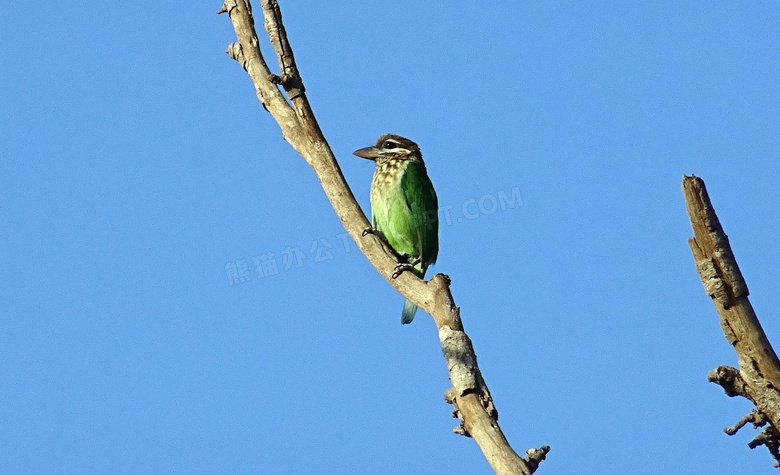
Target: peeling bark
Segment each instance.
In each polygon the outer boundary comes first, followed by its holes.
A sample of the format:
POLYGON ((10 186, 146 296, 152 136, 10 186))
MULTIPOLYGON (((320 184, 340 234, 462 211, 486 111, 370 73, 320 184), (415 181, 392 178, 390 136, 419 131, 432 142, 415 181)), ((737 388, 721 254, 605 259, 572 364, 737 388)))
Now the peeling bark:
POLYGON ((683 180, 683 191, 689 216, 695 237, 688 241, 695 260, 696 267, 705 289, 705 293, 711 297, 719 315, 721 327, 727 340, 734 348, 738 357, 739 369, 722 365, 709 373, 708 380, 719 384, 729 397, 742 396, 752 401, 757 410, 747 416, 732 428, 725 429, 731 436, 750 420, 756 427, 771 424, 749 444, 751 448, 765 444, 780 465, 778 442, 780 438, 777 429, 780 424, 780 361, 768 340, 748 299, 749 291, 732 251, 727 237, 716 215, 702 179, 694 176, 685 176, 683 180))

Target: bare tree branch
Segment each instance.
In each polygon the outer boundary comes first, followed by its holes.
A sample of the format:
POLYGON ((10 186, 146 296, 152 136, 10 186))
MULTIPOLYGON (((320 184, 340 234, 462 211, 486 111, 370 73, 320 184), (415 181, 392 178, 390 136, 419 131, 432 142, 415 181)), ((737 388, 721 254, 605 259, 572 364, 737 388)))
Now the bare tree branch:
POLYGON ((683 189, 688 213, 695 236, 689 242, 705 291, 712 299, 720 318, 721 327, 727 339, 738 354, 739 370, 723 365, 709 373, 708 380, 722 386, 728 396, 742 396, 753 402, 757 409, 734 427, 725 429, 731 436, 749 421, 758 427, 769 421, 770 425, 749 446, 766 445, 779 463, 778 445, 780 422, 780 361, 768 340, 748 299, 749 291, 732 252, 728 239, 716 215, 702 179, 694 176, 684 176, 683 189))
POLYGON ((509 445, 497 422, 498 415, 487 387, 481 375, 471 341, 464 331, 459 311, 450 292, 450 278, 439 273, 426 282, 407 272, 393 280, 392 275, 398 260, 382 239, 375 234, 362 234, 370 225, 345 180, 339 166, 314 117, 282 21, 281 13, 276 0, 261 0, 266 30, 280 65, 280 75, 271 73, 261 53, 249 0, 226 0, 219 13, 229 13, 238 41, 229 46, 227 53, 247 71, 254 85, 258 99, 280 126, 283 136, 304 158, 314 170, 335 211, 348 233, 378 272, 399 292, 433 317, 438 329, 440 342, 453 386, 445 395, 445 400, 454 405, 454 413, 462 422, 455 431, 474 438, 493 469, 500 474, 532 474, 549 450, 547 446, 529 450, 525 458, 521 458, 509 445), (286 96, 278 88, 283 85, 286 96))

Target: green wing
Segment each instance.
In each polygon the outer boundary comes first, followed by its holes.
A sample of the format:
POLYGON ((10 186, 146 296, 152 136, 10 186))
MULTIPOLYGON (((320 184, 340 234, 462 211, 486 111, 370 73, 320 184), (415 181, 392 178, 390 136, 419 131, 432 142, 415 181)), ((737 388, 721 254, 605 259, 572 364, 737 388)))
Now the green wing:
POLYGON ((404 192, 404 197, 413 217, 410 228, 414 244, 416 257, 420 257, 420 269, 423 274, 429 265, 435 263, 438 255, 438 203, 435 191, 423 163, 410 162, 407 166, 402 178, 401 187, 404 192))

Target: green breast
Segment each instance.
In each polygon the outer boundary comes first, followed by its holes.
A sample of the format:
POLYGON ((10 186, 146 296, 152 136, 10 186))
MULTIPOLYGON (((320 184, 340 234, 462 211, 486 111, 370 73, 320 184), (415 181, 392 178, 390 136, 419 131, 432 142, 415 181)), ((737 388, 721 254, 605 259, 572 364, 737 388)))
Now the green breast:
POLYGON ((423 164, 406 160, 389 160, 377 165, 371 189, 371 201, 374 226, 381 231, 396 252, 421 260, 420 267, 422 271, 435 261, 438 253, 438 228, 437 211, 438 207, 435 192, 423 164))

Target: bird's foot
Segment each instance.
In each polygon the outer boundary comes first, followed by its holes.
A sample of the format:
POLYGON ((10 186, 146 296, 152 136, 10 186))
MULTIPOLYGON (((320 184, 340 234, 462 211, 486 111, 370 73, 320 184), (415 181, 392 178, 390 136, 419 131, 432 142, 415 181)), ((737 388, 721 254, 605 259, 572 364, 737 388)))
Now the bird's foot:
POLYGON ((378 234, 378 231, 375 229, 371 227, 367 227, 362 231, 361 235, 364 237, 369 234, 378 234))
POLYGON ((396 265, 393 272, 392 277, 393 279, 397 279, 400 275, 407 271, 411 271, 415 268, 413 266, 407 263, 401 263, 397 265, 396 265))

